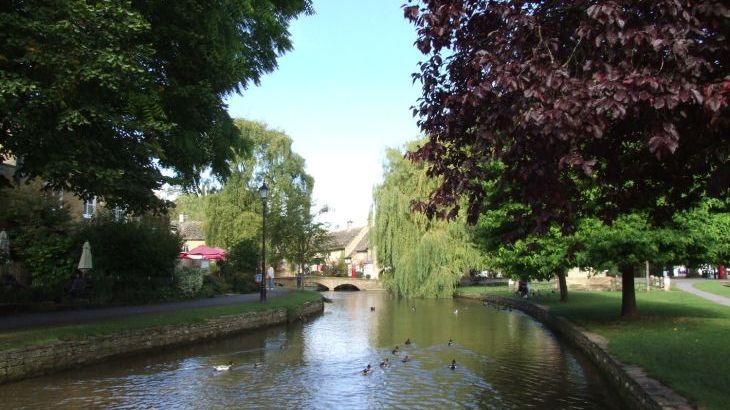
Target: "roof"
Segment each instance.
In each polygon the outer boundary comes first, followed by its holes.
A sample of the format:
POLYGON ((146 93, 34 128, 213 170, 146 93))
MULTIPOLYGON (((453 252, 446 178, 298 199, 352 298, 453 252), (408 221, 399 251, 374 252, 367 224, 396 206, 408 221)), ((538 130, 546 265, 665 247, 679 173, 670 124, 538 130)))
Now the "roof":
POLYGON ((356 227, 350 229, 332 232, 331 231, 332 243, 333 241, 332 250, 341 249, 345 249, 360 232, 364 227, 356 227))
POLYGON ((177 224, 178 226, 178 232, 184 240, 204 240, 203 225, 201 221, 186 221, 177 224))
POLYGON ((360 240, 354 249, 354 252, 367 252, 367 251, 369 247, 369 230, 360 240))

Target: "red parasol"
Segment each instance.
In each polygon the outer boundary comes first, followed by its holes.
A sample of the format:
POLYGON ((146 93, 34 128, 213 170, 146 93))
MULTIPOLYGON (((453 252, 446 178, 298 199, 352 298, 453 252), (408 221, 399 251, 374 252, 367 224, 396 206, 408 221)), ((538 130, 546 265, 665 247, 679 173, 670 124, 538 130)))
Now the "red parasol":
POLYGON ((223 249, 214 247, 210 247, 203 245, 201 245, 189 251, 188 250, 186 257, 199 256, 207 260, 226 260, 226 251, 223 249))

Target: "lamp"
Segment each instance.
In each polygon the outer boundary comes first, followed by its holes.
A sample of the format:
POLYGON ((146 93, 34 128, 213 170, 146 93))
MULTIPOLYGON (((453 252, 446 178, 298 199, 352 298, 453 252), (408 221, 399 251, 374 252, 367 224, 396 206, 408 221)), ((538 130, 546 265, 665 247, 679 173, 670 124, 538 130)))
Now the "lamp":
POLYGON ((259 193, 262 200, 263 201, 267 201, 269 189, 265 182, 259 187, 259 193))
POLYGON ((260 302, 265 302, 267 298, 266 291, 266 278, 267 274, 266 267, 266 225, 267 203, 269 189, 264 181, 259 188, 259 194, 262 201, 262 214, 263 218, 262 229, 262 250, 261 273, 262 271, 260 286, 260 302))

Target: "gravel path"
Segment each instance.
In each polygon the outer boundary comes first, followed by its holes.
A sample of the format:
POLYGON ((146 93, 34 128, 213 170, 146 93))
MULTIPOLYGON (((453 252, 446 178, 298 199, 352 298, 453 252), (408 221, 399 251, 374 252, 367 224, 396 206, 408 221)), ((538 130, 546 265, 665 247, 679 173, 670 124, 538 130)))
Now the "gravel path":
MULTIPOLYGON (((139 314, 158 313, 176 311, 180 309, 197 308, 228 305, 243 303, 259 302, 259 293, 252 294, 228 295, 211 298, 147 305, 104 308, 67 311, 17 314, 0 316, 0 331, 45 326, 53 326, 88 322, 125 317, 139 314)), ((282 289, 268 290, 266 295, 270 298, 287 294, 290 290, 282 289)))
POLYGON ((698 296, 703 298, 725 306, 730 306, 730 298, 703 291, 696 288, 692 285, 696 282, 702 281, 705 279, 678 279, 674 281, 678 289, 698 296))

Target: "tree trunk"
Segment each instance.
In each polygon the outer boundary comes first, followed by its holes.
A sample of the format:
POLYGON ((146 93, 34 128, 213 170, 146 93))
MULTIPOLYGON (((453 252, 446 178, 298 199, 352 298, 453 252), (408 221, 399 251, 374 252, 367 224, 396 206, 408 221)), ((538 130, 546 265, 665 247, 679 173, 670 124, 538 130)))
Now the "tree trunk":
POLYGON ((637 310, 634 279, 634 267, 630 265, 623 265, 618 268, 622 275, 622 296, 621 317, 630 317, 637 314, 637 310))
POLYGON ((567 302, 568 298, 568 292, 565 271, 557 273, 560 293, 560 297, 559 301, 562 302, 567 302))
POLYGON ((695 266, 688 265, 686 269, 687 272, 686 277, 689 278, 698 278, 701 276, 699 272, 699 269, 695 266))

